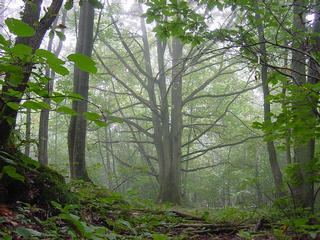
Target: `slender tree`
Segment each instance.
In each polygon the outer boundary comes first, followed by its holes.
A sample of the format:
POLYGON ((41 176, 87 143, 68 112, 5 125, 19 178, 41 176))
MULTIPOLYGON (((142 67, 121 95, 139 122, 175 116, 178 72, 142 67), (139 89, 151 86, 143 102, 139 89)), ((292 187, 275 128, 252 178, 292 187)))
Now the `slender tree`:
MULTIPOLYGON (((266 46, 265 42, 264 31, 263 23, 257 25, 257 29, 258 35, 261 58, 261 77, 263 93, 264 122, 266 123, 271 122, 271 104, 267 99, 270 93, 267 78, 268 80, 268 55, 266 46)), ((274 141, 268 139, 267 144, 267 148, 269 157, 269 161, 271 168, 275 186, 276 188, 276 196, 281 196, 282 179, 282 175, 277 158, 277 153, 275 148, 274 141)), ((255 0, 256 8, 255 16, 256 22, 260 22, 262 19, 259 13, 259 1, 255 0)))
MULTIPOLYGON (((49 109, 43 108, 45 109, 42 109, 40 114, 39 135, 39 144, 38 161, 44 165, 48 165, 48 138, 49 116, 50 112, 49 109)), ((45 74, 49 81, 47 85, 48 93, 52 93, 54 85, 55 72, 50 70, 48 67, 46 70, 46 74, 45 74)), ((59 43, 56 50, 55 51, 55 55, 58 57, 62 49, 63 39, 59 39, 59 43)), ((63 13, 61 19, 61 24, 64 26, 65 24, 67 11, 63 11, 63 13)), ((51 37, 48 43, 48 45, 47 50, 51 52, 53 47, 52 48, 53 42, 53 37, 51 37)), ((50 105, 51 101, 50 97, 49 99, 44 99, 44 102, 50 105)), ((53 25, 54 27, 57 25, 56 23, 58 19, 57 19, 53 25)), ((63 28, 61 32, 64 33, 64 28, 63 28)))

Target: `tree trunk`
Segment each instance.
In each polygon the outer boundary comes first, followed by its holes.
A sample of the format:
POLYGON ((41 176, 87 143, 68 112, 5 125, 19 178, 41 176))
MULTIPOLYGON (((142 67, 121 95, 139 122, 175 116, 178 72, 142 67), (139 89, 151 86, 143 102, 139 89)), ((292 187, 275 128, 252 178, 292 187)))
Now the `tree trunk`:
POLYGON ((26 156, 30 156, 30 146, 31 130, 31 109, 27 109, 26 118, 26 134, 25 138, 26 142, 25 149, 25 154, 26 156))
MULTIPOLYGON (((90 181, 86 168, 85 158, 86 148, 86 127, 87 122, 83 113, 87 111, 87 104, 89 84, 89 73, 78 69, 75 65, 74 72, 74 88, 73 92, 82 96, 86 100, 78 101, 73 100, 72 108, 79 114, 71 117, 71 120, 68 133, 68 146, 69 152, 70 174, 72 179, 81 179, 85 181, 90 181)), ((90 5, 88 1, 84 1, 80 8, 79 31, 76 49, 76 53, 80 53, 91 57, 93 42, 94 8, 90 5)))
MULTIPOLYGON (((264 32, 263 24, 259 24, 257 27, 259 39, 260 45, 259 43, 260 49, 262 66, 261 69, 261 76, 263 92, 264 108, 264 122, 271 122, 271 118, 270 114, 271 112, 271 108, 270 104, 267 100, 267 96, 270 94, 267 79, 267 74, 268 70, 267 63, 267 52, 265 43, 264 32)), ((282 174, 278 163, 276 150, 273 141, 267 141, 267 148, 269 157, 269 161, 271 168, 275 186, 276 190, 276 197, 279 197, 281 194, 282 178, 282 174)), ((261 18, 260 14, 256 12, 255 16, 257 23, 261 18)), ((258 0, 254 3, 258 4, 258 0)), ((257 10, 260 7, 256 6, 257 10)))
MULTIPOLYGON (((180 40, 174 39, 172 44, 173 50, 172 59, 173 57, 172 68, 172 78, 171 103, 172 107, 171 114, 171 126, 170 128, 169 108, 166 83, 164 57, 166 41, 162 41, 157 37, 158 68, 159 74, 157 83, 160 91, 160 112, 157 108, 157 101, 155 93, 155 83, 152 71, 150 53, 146 29, 144 19, 141 19, 141 27, 143 35, 142 39, 144 46, 145 68, 148 75, 147 88, 148 95, 151 106, 152 116, 152 121, 154 129, 154 135, 153 137, 159 163, 159 178, 160 187, 158 199, 159 203, 168 202, 176 204, 180 204, 181 200, 180 184, 181 172, 181 146, 182 124, 182 79, 181 75, 182 67, 181 61, 182 51, 182 44, 180 40)), ((140 7, 140 11, 142 11, 141 6, 140 7)))
MULTIPOLYGON (((295 175, 295 182, 293 188, 293 196, 297 204, 304 207, 313 208, 314 185, 313 182, 309 180, 310 174, 308 170, 310 163, 314 156, 314 140, 311 140, 306 143, 301 142, 300 136, 295 136, 296 145, 294 149, 294 162, 300 166, 295 175)), ((302 53, 304 42, 303 39, 298 42, 294 41, 293 46, 298 50, 292 50, 292 67, 293 71, 292 76, 295 84, 299 86, 306 83, 306 56, 302 53)), ((295 0, 293 4, 293 13, 294 15, 293 20, 294 34, 297 36, 306 32, 305 21, 305 0, 295 0)), ((293 109, 297 114, 297 121, 301 121, 305 123, 305 131, 311 130, 312 132, 313 125, 309 124, 313 109, 312 104, 303 100, 297 100, 294 104, 293 109)), ((297 92, 298 96, 301 93, 297 92)))
MULTIPOLYGON (((52 24, 58 14, 62 4, 63 0, 53 0, 45 15, 39 20, 42 1, 40 0, 31 0, 26 3, 22 16, 22 21, 27 24, 31 26, 35 29, 35 34, 30 37, 16 37, 15 45, 19 44, 23 44, 28 46, 32 48, 33 52, 38 49, 40 45, 45 34, 52 24), (36 25, 33 23, 39 23, 36 25)), ((5 148, 6 145, 15 127, 15 123, 18 111, 11 108, 6 105, 6 102, 11 101, 20 104, 22 97, 22 95, 18 97, 8 97, 7 93, 12 89, 12 90, 24 93, 33 67, 32 63, 28 63, 23 66, 24 70, 24 74, 23 78, 21 82, 18 86, 3 86, 1 93, 0 100, 0 148, 5 148)), ((10 74, 6 74, 5 81, 8 82, 10 78, 10 74)))
POLYGON ((259 156, 260 156, 259 152, 259 148, 257 145, 256 149, 255 170, 255 178, 256 184, 255 182, 256 187, 257 201, 256 205, 258 206, 262 206, 263 204, 262 200, 262 195, 261 184, 259 178, 260 174, 259 173, 259 156))
MULTIPOLYGON (((39 135, 39 144, 38 161, 43 164, 47 166, 48 164, 48 135, 49 117, 49 113, 50 113, 49 109, 43 108, 45 109, 42 109, 40 114, 39 135)), ((48 67, 46 70, 46 76, 49 80, 47 87, 49 95, 52 93, 54 85, 55 72, 51 71, 48 67)), ((54 54, 58 57, 61 51, 62 47, 62 41, 60 38, 59 43, 57 49, 54 54)), ((47 50, 51 52, 52 50, 53 38, 50 38, 47 50)), ((66 17, 66 11, 64 11, 62 17, 62 19, 61 24, 65 25, 66 17)), ((49 97, 48 99, 44 99, 44 102, 48 104, 49 105, 51 104, 51 100, 49 97)), ((57 18, 53 25, 55 26, 57 21, 57 18)), ((64 33, 64 29, 62 29, 61 33, 64 33)))

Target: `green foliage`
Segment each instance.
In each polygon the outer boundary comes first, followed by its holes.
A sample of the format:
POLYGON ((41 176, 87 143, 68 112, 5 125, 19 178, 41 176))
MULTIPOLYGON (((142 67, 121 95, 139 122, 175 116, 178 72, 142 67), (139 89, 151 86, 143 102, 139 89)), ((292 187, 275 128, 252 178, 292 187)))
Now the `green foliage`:
MULTIPOLYGON (((11 88, 5 93, 8 97, 7 106, 17 111, 23 108, 35 110, 40 110, 45 108, 50 109, 52 108, 40 99, 47 98, 52 98, 52 100, 58 104, 67 99, 78 100, 83 100, 83 97, 79 95, 73 94, 66 95, 58 92, 48 93, 47 83, 51 80, 42 75, 42 69, 48 67, 53 71, 64 76, 69 74, 69 70, 64 66, 66 62, 56 57, 53 53, 43 49, 37 49, 33 52, 31 48, 23 44, 19 44, 12 46, 11 42, 6 40, 1 34, 0 37, 0 42, 1 58, 0 71, 6 73, 10 73, 10 77, 8 81, 1 81, 0 83, 4 86, 17 87, 21 84, 24 77, 22 66, 26 64, 33 64, 38 71, 32 71, 31 74, 36 82, 28 82, 28 88, 24 91, 39 97, 34 99, 25 101, 21 104, 18 102, 11 100, 11 97, 20 98, 25 94, 11 88)), ((94 73, 98 72, 94 61, 90 58, 81 54, 70 54, 67 58, 83 71, 94 73)), ((31 36, 35 33, 33 29, 20 20, 10 18, 6 20, 6 24, 11 32, 19 36, 31 36)), ((96 113, 87 113, 87 117, 99 126, 106 126, 107 124, 98 117, 96 113)), ((71 115, 76 115, 77 113, 73 110, 65 106, 59 106, 56 111, 71 115)))
POLYGON ((97 72, 97 68, 95 66, 95 62, 89 57, 85 55, 81 54, 70 54, 67 58, 71 61, 75 63, 78 68, 82 70, 88 72, 95 73, 97 72))
POLYGON ((16 172, 16 168, 12 166, 11 166, 7 165, 9 166, 4 166, 2 170, 2 174, 1 172, 0 177, 1 179, 3 174, 7 174, 10 177, 18 180, 24 182, 24 177, 20 174, 16 172))
POLYGON ((192 43, 194 46, 204 41, 202 34, 207 27, 207 26, 202 15, 198 14, 189 8, 187 1, 183 1, 171 0, 169 2, 162 0, 152 1, 144 1, 148 8, 146 13, 141 16, 146 18, 147 23, 150 23, 154 21, 157 22, 157 26, 153 30, 156 34, 156 36, 159 36, 161 40, 165 40, 171 36, 181 39, 183 43, 192 43))
POLYGON ((5 21, 5 22, 9 29, 9 31, 18 36, 23 37, 30 37, 34 35, 35 34, 35 30, 27 24, 20 20, 12 18, 7 18, 5 21))
POLYGON ((227 207, 224 209, 214 209, 208 212, 208 218, 213 220, 217 222, 234 222, 232 223, 244 222, 248 221, 257 222, 258 218, 260 217, 259 213, 255 209, 249 210, 242 209, 233 207, 227 207))
POLYGON ((310 211, 303 208, 298 208, 292 205, 292 199, 288 198, 286 199, 278 199, 276 204, 281 204, 281 207, 274 208, 269 210, 269 216, 272 220, 273 234, 278 237, 282 239, 290 239, 293 237, 300 239, 311 237, 314 240, 319 233, 320 235, 320 226, 319 221, 320 219, 318 214, 310 214, 310 211))

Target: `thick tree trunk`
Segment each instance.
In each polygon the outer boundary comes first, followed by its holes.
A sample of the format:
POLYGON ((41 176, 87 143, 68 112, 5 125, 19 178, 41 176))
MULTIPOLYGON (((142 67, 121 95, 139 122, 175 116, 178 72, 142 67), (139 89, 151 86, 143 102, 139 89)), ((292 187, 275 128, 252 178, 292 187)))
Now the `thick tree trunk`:
MULTIPOLYGON (((313 183, 309 178, 310 176, 309 165, 314 156, 314 140, 311 140, 306 143, 301 142, 300 136, 295 136, 296 145, 294 149, 294 162, 300 166, 295 175, 295 181, 293 189, 293 195, 297 204, 306 207, 313 208, 314 185, 313 183)), ((300 51, 292 50, 292 67, 293 71, 292 75, 295 84, 299 86, 306 83, 306 56, 300 51)), ((305 0, 295 0, 293 6, 293 11, 294 17, 293 22, 294 32, 296 36, 306 33, 305 20, 305 0)), ((312 124, 308 124, 313 114, 313 108, 311 102, 305 103, 309 100, 297 101, 294 104, 293 108, 297 113, 297 120, 304 122, 306 130, 304 131, 312 130, 313 126, 312 124)), ((300 48, 303 52, 303 47, 304 41, 302 40, 298 42, 294 42, 293 46, 299 50, 300 48)))
MULTIPOLYGON (((40 45, 45 34, 55 19, 61 7, 63 0, 53 0, 51 4, 43 18, 39 22, 40 13, 42 2, 41 0, 31 0, 26 3, 22 16, 22 21, 33 27, 36 31, 34 35, 30 37, 17 37, 16 40, 15 45, 19 44, 23 44, 31 47, 34 52, 40 45), (33 23, 39 23, 36 25, 33 23)), ((28 63, 23 66, 25 74, 20 85, 12 87, 10 86, 4 86, 1 92, 0 101, 0 148, 4 148, 8 141, 11 134, 15 127, 15 123, 18 111, 11 108, 6 105, 6 102, 10 101, 13 102, 20 103, 24 92, 27 86, 27 83, 31 74, 32 68, 33 67, 31 63, 28 63), (22 95, 18 97, 8 97, 7 93, 11 89, 22 93, 22 95)), ((10 74, 6 74, 5 81, 9 81, 10 77, 10 74)))
MULTIPOLYGON (((77 111, 78 115, 71 117, 71 120, 68 133, 68 146, 69 152, 70 174, 72 179, 81 179, 85 181, 90 181, 86 168, 85 158, 86 154, 86 132, 87 122, 83 113, 87 111, 87 104, 86 100, 88 99, 89 79, 89 73, 81 70, 75 67, 74 72, 74 93, 79 94, 85 99, 84 101, 73 101, 72 106, 73 110, 77 111)), ((76 49, 76 53, 80 53, 91 57, 93 42, 94 8, 86 1, 84 1, 80 8, 79 31, 76 49)))
POLYGON ((160 112, 157 108, 157 99, 155 93, 155 80, 153 76, 148 40, 144 19, 141 19, 141 27, 143 35, 142 39, 144 46, 145 68, 148 75, 147 87, 148 97, 150 101, 152 114, 152 121, 154 129, 154 135, 153 137, 156 149, 159 165, 159 178, 160 187, 158 199, 159 203, 168 202, 176 204, 180 204, 181 198, 180 188, 181 156, 182 113, 181 111, 182 105, 182 89, 181 68, 182 44, 179 40, 173 39, 173 51, 172 94, 172 100, 171 105, 173 106, 171 114, 171 129, 170 127, 169 108, 166 83, 164 57, 166 41, 161 41, 157 37, 158 69, 159 73, 157 82, 160 92, 160 112))
POLYGON ((163 148, 165 152, 169 151, 169 156, 163 160, 163 168, 164 172, 162 175, 160 171, 160 183, 159 202, 169 202, 177 204, 180 204, 181 200, 181 150, 182 124, 182 80, 183 62, 181 58, 182 56, 182 49, 183 45, 179 39, 172 39, 172 78, 171 101, 171 117, 170 138, 168 142, 170 149, 163 148))
MULTIPOLYGON (((259 24, 257 27, 260 45, 260 51, 262 58, 261 76, 263 92, 264 108, 264 122, 271 122, 271 118, 270 114, 271 112, 271 108, 270 104, 267 100, 268 95, 270 94, 268 85, 267 80, 267 74, 268 70, 267 63, 267 52, 265 44, 264 31, 263 25, 259 24)), ((276 150, 273 141, 267 141, 267 148, 269 157, 269 161, 271 168, 275 186, 276 190, 276 197, 279 197, 281 194, 282 178, 282 174, 278 163, 276 150)), ((256 21, 259 21, 261 18, 260 13, 255 14, 256 21)), ((258 4, 258 0, 254 3, 258 4)), ((256 7, 258 10, 258 6, 256 7)))

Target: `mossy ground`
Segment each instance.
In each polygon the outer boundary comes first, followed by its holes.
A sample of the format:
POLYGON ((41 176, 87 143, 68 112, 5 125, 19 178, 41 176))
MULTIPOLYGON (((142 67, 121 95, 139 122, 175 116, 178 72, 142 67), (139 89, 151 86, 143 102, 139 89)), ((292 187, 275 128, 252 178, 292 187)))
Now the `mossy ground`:
POLYGON ((69 189, 65 182, 64 177, 54 170, 42 165, 28 157, 18 152, 14 153, 8 153, 0 155, 0 168, 1 176, 0 180, 1 192, 0 204, 13 204, 19 201, 43 207, 46 207, 50 205, 51 201, 56 201, 65 204, 74 202, 76 199, 69 189), (4 171, 5 166, 10 166, 10 168, 15 168, 15 173, 11 174, 4 171))

